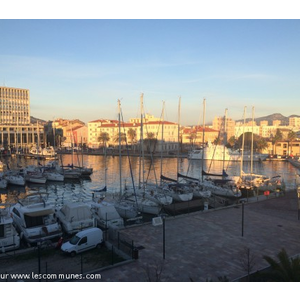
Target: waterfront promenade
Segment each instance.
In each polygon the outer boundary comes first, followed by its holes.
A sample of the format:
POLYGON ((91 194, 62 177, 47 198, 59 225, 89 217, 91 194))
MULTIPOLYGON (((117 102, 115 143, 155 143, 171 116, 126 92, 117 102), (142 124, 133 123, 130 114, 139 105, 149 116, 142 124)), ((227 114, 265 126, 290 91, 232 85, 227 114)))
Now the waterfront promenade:
POLYGON ((244 219, 243 217, 241 204, 215 210, 195 212, 190 214, 167 218, 165 225, 165 259, 163 259, 163 227, 148 224, 127 228, 122 231, 128 238, 134 240, 136 246, 140 248, 137 260, 111 269, 101 271, 101 281, 108 282, 134 282, 157 281, 171 282, 210 281, 219 281, 220 276, 230 281, 236 281, 241 277, 246 276, 247 272, 242 262, 246 257, 246 249, 250 249, 250 256, 254 259, 252 265, 252 272, 259 270, 268 266, 267 262, 263 258, 264 254, 275 258, 283 247, 291 257, 300 254, 300 237, 299 233, 300 221, 298 220, 297 193, 293 190, 279 196, 271 195, 269 199, 264 196, 248 199, 244 206, 244 219), (241 221, 244 220, 244 227, 241 221))

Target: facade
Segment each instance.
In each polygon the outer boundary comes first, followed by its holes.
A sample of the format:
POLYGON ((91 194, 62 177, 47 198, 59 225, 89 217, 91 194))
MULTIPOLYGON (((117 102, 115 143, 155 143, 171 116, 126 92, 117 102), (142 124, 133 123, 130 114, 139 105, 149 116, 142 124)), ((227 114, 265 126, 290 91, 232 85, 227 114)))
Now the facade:
POLYGON ((233 136, 235 136, 235 128, 236 124, 235 121, 230 118, 226 118, 226 120, 225 121, 225 117, 215 117, 213 121, 213 123, 212 128, 217 131, 221 131, 219 132, 223 135, 224 132, 226 132, 227 139, 228 139, 233 136), (226 125, 226 129, 225 127, 226 125))
POLYGON ((38 123, 34 124, 30 124, 30 93, 28 89, 15 88, 11 87, 2 87, 0 89, 0 143, 1 147, 7 150, 21 147, 22 148, 28 148, 39 143, 40 145, 44 145, 44 134, 43 125, 38 123))
POLYGON ((289 126, 292 127, 296 128, 300 128, 300 117, 290 117, 289 120, 289 126))
POLYGON ((60 142, 55 144, 62 146, 63 147, 69 147, 78 146, 82 144, 87 144, 88 138, 88 131, 87 127, 84 122, 83 122, 78 119, 70 120, 59 118, 61 119, 57 119, 52 122, 52 126, 56 133, 59 130, 63 131, 62 132, 62 137, 60 142))
MULTIPOLYGON (((203 127, 199 126, 194 126, 192 127, 187 127, 183 129, 182 134, 182 143, 185 144, 196 145, 200 146, 203 142, 203 127)), ((210 142, 213 143, 219 136, 219 131, 216 130, 211 128, 205 127, 204 130, 204 143, 210 142)))
POLYGON ((252 125, 252 121, 250 122, 249 122, 244 125, 242 124, 235 127, 235 137, 238 138, 244 133, 251 132, 252 134, 252 132, 257 135, 260 135, 261 126, 257 126, 255 122, 252 125))
MULTIPOLYGON (((143 139, 145 142, 144 146, 149 148, 149 144, 151 140, 151 148, 153 148, 154 141, 157 141, 155 150, 160 151, 160 150, 169 151, 177 149, 178 139, 178 124, 166 121, 162 121, 150 115, 146 115, 145 119, 143 119, 143 126, 142 126, 140 118, 133 118, 128 122, 121 122, 120 126, 121 130, 121 135, 126 135, 128 144, 130 145, 139 144, 143 139), (142 132, 142 127, 143 127, 143 135, 142 132)), ((101 147, 103 142, 99 139, 102 133, 106 133, 108 138, 107 144, 111 146, 117 146, 119 143, 119 120, 114 120, 100 119, 88 123, 88 147, 95 148, 101 147)), ((120 142, 124 144, 123 137, 120 142)))

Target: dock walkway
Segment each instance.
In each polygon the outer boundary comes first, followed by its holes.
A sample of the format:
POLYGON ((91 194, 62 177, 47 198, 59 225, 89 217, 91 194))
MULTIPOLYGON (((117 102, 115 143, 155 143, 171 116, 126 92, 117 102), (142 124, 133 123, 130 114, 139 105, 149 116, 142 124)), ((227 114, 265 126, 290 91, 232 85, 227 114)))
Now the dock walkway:
POLYGON ((230 281, 236 281, 248 273, 240 262, 245 258, 246 248, 250 249, 250 253, 254 260, 253 271, 259 270, 268 266, 262 255, 267 255, 276 258, 283 247, 291 257, 300 254, 300 242, 298 212, 298 201, 297 194, 294 190, 288 192, 284 195, 270 195, 268 200, 266 196, 262 196, 246 199, 244 206, 244 218, 242 212, 242 204, 235 205, 213 210, 201 211, 179 216, 166 218, 165 227, 165 259, 163 259, 163 226, 155 226, 148 224, 127 228, 122 231, 128 238, 134 240, 135 244, 139 249, 138 258, 131 263, 118 267, 106 270, 101 272, 101 281, 110 282, 144 282, 149 281, 182 282, 196 281, 200 282, 211 281, 219 281, 219 277, 226 278, 230 281))

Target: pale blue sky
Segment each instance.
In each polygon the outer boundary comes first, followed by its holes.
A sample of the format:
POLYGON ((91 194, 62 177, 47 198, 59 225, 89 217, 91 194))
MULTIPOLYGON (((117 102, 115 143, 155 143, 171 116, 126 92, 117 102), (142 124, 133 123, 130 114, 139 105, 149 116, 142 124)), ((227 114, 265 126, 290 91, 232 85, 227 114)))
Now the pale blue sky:
POLYGON ((99 20, 2 20, 0 22, 1 47, 0 52, 0 85, 30 89, 31 98, 31 116, 49 120, 59 117, 72 119, 78 118, 85 122, 101 118, 117 118, 117 100, 122 99, 122 108, 125 119, 139 116, 140 93, 144 93, 145 111, 157 116, 161 115, 162 101, 165 101, 166 113, 165 117, 170 121, 178 121, 178 100, 181 95, 181 123, 185 125, 202 123, 202 101, 206 97, 206 121, 211 121, 214 116, 223 116, 227 107, 229 118, 242 119, 244 106, 247 106, 247 117, 251 117, 251 107, 255 106, 255 118, 274 113, 281 113, 286 116, 300 113, 300 20, 196 20, 170 20, 166 19, 158 20, 109 19, 99 20))

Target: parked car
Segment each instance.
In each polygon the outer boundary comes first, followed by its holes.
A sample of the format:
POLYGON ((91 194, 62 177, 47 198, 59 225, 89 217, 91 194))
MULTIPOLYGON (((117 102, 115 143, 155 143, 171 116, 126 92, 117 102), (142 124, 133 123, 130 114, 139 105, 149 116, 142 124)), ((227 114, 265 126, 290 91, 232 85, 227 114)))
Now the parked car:
POLYGON ((64 253, 71 254, 69 255, 74 256, 79 253, 96 248, 100 248, 102 246, 103 242, 103 233, 101 229, 94 227, 95 228, 90 228, 79 232, 74 236, 71 239, 71 240, 62 244, 61 249, 64 253))

